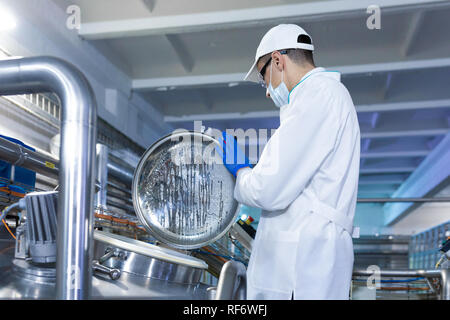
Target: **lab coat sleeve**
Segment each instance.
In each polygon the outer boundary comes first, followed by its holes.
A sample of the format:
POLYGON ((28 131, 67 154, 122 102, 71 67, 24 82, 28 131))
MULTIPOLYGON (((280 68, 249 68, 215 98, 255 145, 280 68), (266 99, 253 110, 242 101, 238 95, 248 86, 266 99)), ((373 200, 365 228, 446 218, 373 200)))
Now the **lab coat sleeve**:
POLYGON ((267 211, 283 210, 293 202, 302 192, 328 155, 333 151, 339 132, 339 121, 338 116, 342 98, 337 91, 327 88, 315 88, 318 90, 310 90, 302 94, 286 108, 291 108, 283 121, 267 143, 256 166, 252 169, 242 169, 238 174, 234 192, 234 196, 237 201, 246 205, 260 208, 267 211))

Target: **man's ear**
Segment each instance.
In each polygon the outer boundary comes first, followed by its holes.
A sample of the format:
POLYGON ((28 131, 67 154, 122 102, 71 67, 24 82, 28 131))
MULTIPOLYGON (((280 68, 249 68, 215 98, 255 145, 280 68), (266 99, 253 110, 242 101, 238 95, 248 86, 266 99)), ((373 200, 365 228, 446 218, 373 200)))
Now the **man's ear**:
POLYGON ((277 51, 272 53, 272 56, 274 67, 278 69, 277 70, 281 71, 283 70, 284 62, 282 55, 278 52, 277 51))

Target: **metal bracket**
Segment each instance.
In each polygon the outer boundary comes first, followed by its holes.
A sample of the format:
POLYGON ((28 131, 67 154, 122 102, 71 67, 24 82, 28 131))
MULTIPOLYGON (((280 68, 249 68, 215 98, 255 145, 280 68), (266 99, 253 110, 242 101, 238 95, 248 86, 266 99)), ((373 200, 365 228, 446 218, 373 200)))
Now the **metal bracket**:
POLYGON ((116 280, 120 278, 121 274, 121 272, 119 269, 115 269, 107 267, 99 263, 99 261, 95 260, 93 260, 92 265, 94 271, 97 271, 108 274, 109 276, 112 280, 116 280))
POLYGON ((126 260, 127 258, 127 252, 125 251, 120 250, 116 248, 107 247, 105 251, 105 254, 97 260, 93 260, 92 265, 94 271, 96 271, 108 274, 111 279, 115 280, 119 279, 121 275, 121 271, 119 269, 111 268, 104 266, 102 263, 113 257, 117 258, 121 260, 126 260))
POLYGON ((99 261, 101 263, 105 262, 107 260, 112 257, 114 257, 118 258, 123 261, 127 259, 127 252, 116 248, 107 247, 105 251, 105 255, 100 258, 99 261))

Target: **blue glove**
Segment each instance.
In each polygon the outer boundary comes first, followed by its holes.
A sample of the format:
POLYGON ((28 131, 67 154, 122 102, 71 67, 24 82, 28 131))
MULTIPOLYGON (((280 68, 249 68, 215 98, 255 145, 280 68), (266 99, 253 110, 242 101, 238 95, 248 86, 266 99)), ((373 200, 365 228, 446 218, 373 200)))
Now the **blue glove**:
POLYGON ((219 139, 222 148, 216 147, 216 151, 223 158, 223 163, 230 173, 236 177, 239 169, 247 167, 252 167, 249 160, 245 155, 245 153, 238 146, 236 138, 226 133, 226 131, 223 131, 222 134, 223 139, 219 139))

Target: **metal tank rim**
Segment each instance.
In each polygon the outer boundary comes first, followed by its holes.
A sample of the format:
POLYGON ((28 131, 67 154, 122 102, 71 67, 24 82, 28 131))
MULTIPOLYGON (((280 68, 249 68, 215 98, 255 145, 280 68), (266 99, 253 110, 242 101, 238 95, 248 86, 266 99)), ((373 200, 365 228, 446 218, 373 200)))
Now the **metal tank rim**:
POLYGON ((94 240, 99 241, 124 250, 129 251, 162 261, 194 268, 206 270, 208 266, 206 262, 197 258, 184 254, 180 252, 164 248, 141 241, 129 238, 120 235, 94 230, 94 240))
MULTIPOLYGON (((212 136, 198 131, 184 130, 186 131, 173 132, 162 137, 152 144, 144 153, 141 157, 135 169, 132 184, 132 200, 135 211, 138 218, 149 233, 160 241, 174 248, 188 250, 200 248, 216 241, 226 234, 233 224, 239 214, 240 204, 233 198, 236 203, 235 206, 236 208, 232 218, 228 226, 214 237, 208 240, 195 244, 179 244, 172 242, 166 241, 166 239, 160 239, 159 234, 152 229, 146 220, 138 202, 138 191, 137 193, 139 176, 144 165, 149 156, 161 145, 166 142, 171 138, 189 135, 193 137, 198 136, 209 140, 220 146, 219 141, 212 136)), ((230 174, 234 180, 236 179, 230 174)))

